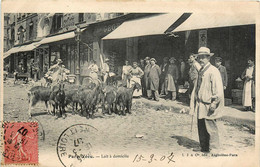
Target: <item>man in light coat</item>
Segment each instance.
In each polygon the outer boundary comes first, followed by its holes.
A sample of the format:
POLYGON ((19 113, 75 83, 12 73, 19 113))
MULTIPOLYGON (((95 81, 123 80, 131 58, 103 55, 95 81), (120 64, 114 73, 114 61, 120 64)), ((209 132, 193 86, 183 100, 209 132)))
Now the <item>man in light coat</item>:
POLYGON ((205 47, 201 47, 198 51, 198 59, 201 66, 199 70, 197 81, 194 86, 194 88, 191 97, 191 106, 190 114, 192 115, 197 112, 198 124, 198 130, 200 146, 201 147, 200 151, 204 152, 208 152, 212 149, 218 148, 219 144, 218 128, 216 123, 216 119, 221 117, 221 111, 223 111, 224 101, 224 92, 222 80, 219 70, 217 68, 210 64, 210 59, 213 54, 214 53, 210 53, 210 49, 205 47))
MULTIPOLYGON (((150 63, 151 61, 151 65, 149 75, 149 82, 150 90, 153 92, 151 92, 154 97, 154 99, 155 101, 159 101, 159 95, 158 91, 159 87, 159 78, 161 74, 161 72, 160 67, 156 64, 156 60, 153 58, 151 58, 150 63)), ((148 93, 148 98, 151 99, 153 98, 148 93)))

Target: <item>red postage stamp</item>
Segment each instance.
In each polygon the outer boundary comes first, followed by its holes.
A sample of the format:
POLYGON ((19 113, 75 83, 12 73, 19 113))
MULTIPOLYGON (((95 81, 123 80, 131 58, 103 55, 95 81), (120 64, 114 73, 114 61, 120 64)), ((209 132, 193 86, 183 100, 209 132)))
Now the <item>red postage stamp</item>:
POLYGON ((2 151, 3 159, 2 164, 38 164, 38 123, 36 122, 6 122, 2 124, 2 127, 4 131, 3 136, 3 153, 2 151))

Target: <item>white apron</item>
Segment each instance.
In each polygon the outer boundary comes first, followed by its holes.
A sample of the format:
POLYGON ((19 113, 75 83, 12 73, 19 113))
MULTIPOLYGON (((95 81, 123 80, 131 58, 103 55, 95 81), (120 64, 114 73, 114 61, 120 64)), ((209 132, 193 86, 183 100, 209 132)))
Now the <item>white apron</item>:
MULTIPOLYGON (((132 77, 130 81, 130 85, 132 88, 132 85, 136 82, 141 85, 141 79, 135 76, 132 76, 132 77)), ((133 97, 140 97, 142 94, 142 89, 138 90, 136 89, 133 93, 133 97)))
MULTIPOLYGON (((244 83, 243 92, 242 103, 244 107, 251 107, 252 105, 252 91, 251 93, 252 85, 252 80, 248 80, 250 81, 245 81, 244 83)), ((246 69, 246 73, 245 77, 247 76, 252 77, 254 68, 252 67, 250 67, 246 69)))

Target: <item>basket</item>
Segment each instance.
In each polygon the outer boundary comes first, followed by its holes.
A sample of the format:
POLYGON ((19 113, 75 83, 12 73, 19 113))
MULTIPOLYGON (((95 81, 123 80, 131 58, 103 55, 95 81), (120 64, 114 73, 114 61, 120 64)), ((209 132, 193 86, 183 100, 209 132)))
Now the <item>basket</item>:
POLYGON ((242 97, 237 97, 239 98, 235 97, 233 99, 233 104, 237 104, 241 105, 242 103, 242 97))
POLYGON ((232 89, 232 93, 231 94, 233 98, 242 98, 243 90, 237 89, 232 89))

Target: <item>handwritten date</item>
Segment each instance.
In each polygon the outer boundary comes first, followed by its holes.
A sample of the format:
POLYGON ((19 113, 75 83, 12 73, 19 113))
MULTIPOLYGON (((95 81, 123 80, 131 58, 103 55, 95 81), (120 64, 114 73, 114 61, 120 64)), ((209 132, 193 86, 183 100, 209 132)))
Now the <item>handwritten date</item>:
POLYGON ((134 159, 133 162, 134 164, 135 162, 138 163, 136 162, 147 161, 149 163, 151 163, 155 161, 167 161, 169 163, 175 163, 174 159, 173 161, 174 156, 173 152, 169 155, 165 155, 156 157, 155 154, 151 154, 148 158, 144 156, 141 154, 137 154, 134 159))

